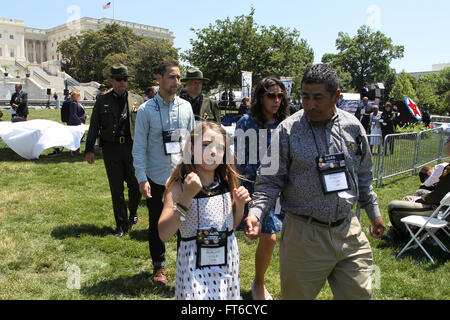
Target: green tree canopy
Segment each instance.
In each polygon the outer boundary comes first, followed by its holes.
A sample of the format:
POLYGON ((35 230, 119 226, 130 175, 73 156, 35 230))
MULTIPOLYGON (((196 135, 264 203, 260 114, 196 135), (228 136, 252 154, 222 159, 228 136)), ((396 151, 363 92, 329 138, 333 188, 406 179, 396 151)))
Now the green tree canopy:
POLYGON ((411 90, 407 84, 408 88, 405 87, 405 79, 408 79, 414 90, 416 98, 415 102, 420 106, 422 106, 427 103, 431 106, 429 110, 433 113, 445 114, 445 113, 450 111, 450 106, 448 98, 450 95, 450 67, 444 69, 438 73, 431 73, 424 75, 417 79, 411 75, 404 73, 400 74, 403 76, 396 82, 396 88, 395 95, 401 96, 401 93, 410 92, 411 90))
POLYGON ((220 85, 228 87, 241 87, 241 71, 252 71, 254 84, 267 76, 290 76, 295 78, 294 83, 293 94, 299 96, 300 81, 304 71, 313 61, 313 52, 304 39, 300 39, 300 31, 274 26, 260 26, 254 20, 255 11, 252 7, 250 14, 236 17, 232 20, 228 18, 224 20, 218 20, 204 29, 190 29, 196 34, 196 39, 191 39, 192 49, 186 51, 182 57, 192 65, 201 69, 210 80, 209 87, 213 88, 220 85))
POLYGON ((395 83, 392 91, 390 96, 395 99, 398 100, 403 100, 405 96, 407 96, 414 100, 417 104, 417 96, 411 80, 411 76, 409 75, 404 71, 402 71, 398 76, 395 83))
POLYGON ((373 31, 367 26, 363 25, 358 30, 356 36, 350 37, 348 33, 339 32, 336 44, 337 54, 325 54, 322 58, 322 63, 327 63, 336 68, 341 67, 343 71, 350 73, 352 78, 352 85, 359 90, 363 86, 364 82, 383 82, 387 76, 392 73, 390 66, 390 62, 394 59, 402 58, 404 53, 404 47, 393 44, 391 39, 387 37, 380 31, 373 31))
POLYGON ((108 79, 111 65, 115 63, 124 63, 129 69, 129 73, 134 76, 130 79, 130 88, 138 91, 142 91, 156 80, 155 70, 158 65, 165 60, 178 60, 178 52, 169 41, 160 39, 152 39, 134 34, 132 29, 115 24, 111 24, 98 31, 89 31, 61 42, 58 47, 58 51, 61 53, 63 62, 62 66, 65 71, 80 82, 85 82, 96 81, 102 83, 108 79))

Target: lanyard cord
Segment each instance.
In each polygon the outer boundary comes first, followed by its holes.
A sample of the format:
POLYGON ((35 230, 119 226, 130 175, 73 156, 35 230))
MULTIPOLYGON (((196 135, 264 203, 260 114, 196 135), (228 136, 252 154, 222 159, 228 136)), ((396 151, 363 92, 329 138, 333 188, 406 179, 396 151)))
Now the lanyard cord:
MULTIPOLYGON (((308 120, 307 120, 311 131, 316 148, 319 158, 321 156, 319 146, 317 142, 317 138, 316 137, 311 123, 308 118, 308 120)), ((341 125, 339 119, 336 120, 339 128, 339 133, 340 137, 339 139, 341 146, 341 153, 344 153, 344 148, 342 138, 343 138, 343 134, 341 125)), ((328 152, 329 151, 325 152, 328 153, 328 152)))
MULTIPOLYGON (((157 109, 159 112, 160 119, 161 125, 162 130, 165 131, 164 128, 162 117, 162 114, 161 109, 157 100, 157 98, 154 98, 154 100, 157 106, 157 109)), ((180 115, 180 109, 179 104, 177 105, 174 104, 173 108, 178 107, 178 130, 180 127, 179 128, 180 115)), ((170 106, 169 104, 168 113, 168 119, 170 129, 172 127, 170 121, 170 106)))

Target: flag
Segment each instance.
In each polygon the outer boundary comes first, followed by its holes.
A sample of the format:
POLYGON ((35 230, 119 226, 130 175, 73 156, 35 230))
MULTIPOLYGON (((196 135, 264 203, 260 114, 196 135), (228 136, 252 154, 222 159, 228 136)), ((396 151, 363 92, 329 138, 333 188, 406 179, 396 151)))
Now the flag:
POLYGON ((111 2, 106 3, 104 6, 103 4, 103 9, 109 9, 111 6, 111 2))

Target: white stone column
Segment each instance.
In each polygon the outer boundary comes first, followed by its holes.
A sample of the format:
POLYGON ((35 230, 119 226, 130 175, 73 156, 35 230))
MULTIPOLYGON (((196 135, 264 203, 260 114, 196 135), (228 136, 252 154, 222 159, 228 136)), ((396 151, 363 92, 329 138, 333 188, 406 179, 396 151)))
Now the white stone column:
POLYGON ((44 62, 43 51, 43 42, 41 39, 40 44, 40 63, 42 64, 44 62))
POLYGON ((33 63, 35 64, 37 63, 36 58, 36 42, 37 41, 33 40, 33 63))
POLYGON ((26 63, 30 62, 29 61, 28 56, 28 41, 26 40, 25 39, 24 44, 25 55, 26 63))

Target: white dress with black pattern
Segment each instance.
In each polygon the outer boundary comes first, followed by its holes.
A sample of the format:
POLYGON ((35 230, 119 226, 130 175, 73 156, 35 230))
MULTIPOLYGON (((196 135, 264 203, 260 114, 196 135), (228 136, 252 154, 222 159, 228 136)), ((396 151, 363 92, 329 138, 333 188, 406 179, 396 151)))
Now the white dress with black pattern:
MULTIPOLYGON (((196 240, 188 241, 181 241, 178 252, 176 272, 175 295, 177 300, 241 300, 240 293, 239 262, 239 254, 237 241, 234 232, 228 239, 227 266, 217 267, 210 267, 199 269, 196 268, 197 256, 197 247, 196 240)), ((182 239, 187 239, 195 237, 199 228, 215 227, 220 231, 232 231, 234 223, 231 195, 222 185, 218 194, 207 197, 203 194, 193 200, 189 211, 186 215, 186 221, 181 224, 180 230, 182 239)))

